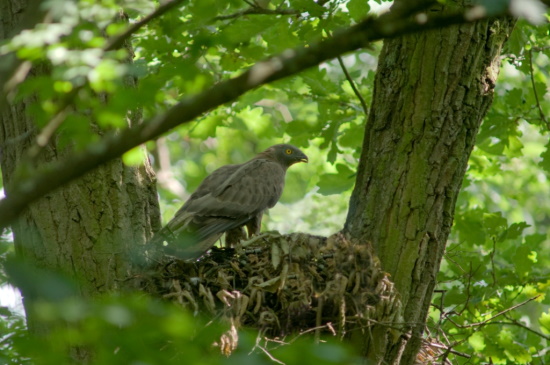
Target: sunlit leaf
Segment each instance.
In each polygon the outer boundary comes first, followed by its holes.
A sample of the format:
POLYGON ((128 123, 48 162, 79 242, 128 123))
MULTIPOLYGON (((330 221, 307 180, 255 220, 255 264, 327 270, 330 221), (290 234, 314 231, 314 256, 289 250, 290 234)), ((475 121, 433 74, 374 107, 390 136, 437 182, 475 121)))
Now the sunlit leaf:
POLYGON ((347 4, 346 6, 351 16, 355 21, 359 21, 363 19, 368 13, 370 9, 370 7, 367 1, 363 0, 350 0, 347 4))
POLYGON ((325 195, 338 194, 344 191, 349 189, 353 186, 354 182, 354 172, 345 165, 341 164, 336 164, 337 173, 324 174, 320 176, 320 179, 318 184, 319 188, 319 193, 325 195))

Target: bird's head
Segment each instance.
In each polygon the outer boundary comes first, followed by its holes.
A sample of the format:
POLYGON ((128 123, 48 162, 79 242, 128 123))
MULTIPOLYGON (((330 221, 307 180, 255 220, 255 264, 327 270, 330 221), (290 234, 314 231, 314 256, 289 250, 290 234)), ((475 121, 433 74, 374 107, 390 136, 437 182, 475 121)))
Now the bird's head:
POLYGON ((280 162, 283 166, 288 167, 296 163, 301 162, 308 163, 308 157, 298 148, 292 145, 288 144, 278 144, 270 147, 261 154, 267 156, 280 162))

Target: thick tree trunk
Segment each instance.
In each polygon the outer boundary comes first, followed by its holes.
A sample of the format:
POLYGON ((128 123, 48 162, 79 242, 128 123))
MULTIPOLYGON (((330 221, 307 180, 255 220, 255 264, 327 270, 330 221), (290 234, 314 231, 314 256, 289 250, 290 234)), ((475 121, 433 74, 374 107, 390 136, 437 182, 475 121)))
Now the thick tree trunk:
MULTIPOLYGON (((128 167, 118 159, 89 173, 76 181, 61 188, 32 204, 13 226, 17 256, 37 268, 50 272, 60 273, 75 279, 78 295, 89 297, 99 293, 129 287, 135 284, 131 279, 138 269, 139 260, 132 259, 143 254, 143 245, 151 236, 151 231, 159 229, 160 217, 153 171, 147 162, 142 167, 128 167)), ((7 196, 18 174, 23 173, 21 166, 26 165, 29 173, 55 160, 62 159, 71 153, 71 147, 60 147, 54 137, 35 158, 29 158, 28 150, 35 145, 37 129, 27 107, 32 100, 8 105, 0 114, 0 124, 1 167, 7 196)), ((20 0, 4 2, 0 13, 1 37, 7 37, 11 29, 15 28, 26 6, 20 0)), ((28 326, 38 332, 48 331, 34 316, 33 303, 45 290, 56 291, 51 288, 35 288, 22 286, 28 326)), ((33 282, 40 283, 39 278, 33 278, 33 282)))
MULTIPOLYGON (((353 238, 372 242, 384 270, 390 273, 401 296, 403 313, 402 336, 395 342, 390 339, 389 328, 379 327, 373 333, 373 339, 366 339, 369 357, 379 363, 411 364, 419 348, 432 295, 448 235, 452 226, 455 204, 480 124, 492 102, 494 85, 499 71, 501 49, 512 29, 514 23, 513 19, 496 19, 462 25, 386 41, 380 56, 371 110, 365 133, 362 153, 345 229, 353 238)), ((430 9, 443 13, 455 10, 448 7, 430 9)), ((465 10, 463 1, 458 10, 465 10)))
MULTIPOLYGON (((498 72, 500 51, 513 25, 512 19, 495 19, 386 41, 380 58, 372 105, 356 182, 344 231, 356 242, 371 241, 384 269, 390 273, 400 293, 403 323, 391 324, 392 330, 401 325, 399 337, 383 324, 365 332, 365 353, 377 363, 412 364, 418 350, 445 245, 452 223, 455 203, 480 123, 491 103, 494 84, 498 72)), ((76 277, 79 293, 85 297, 131 285, 138 261, 130 259, 143 251, 141 245, 158 229, 159 214, 152 172, 148 165, 140 168, 128 168, 118 159, 41 199, 29 207, 13 227, 18 255, 39 268, 76 277)), ((7 195, 21 165, 29 163, 26 156, 36 137, 36 126, 27 112, 29 101, 11 105, 0 112, 0 161, 7 195)), ((16 25, 25 6, 23 0, 10 0, 0 5, 0 38, 5 38, 16 25)), ((69 149, 60 148, 54 138, 28 166, 43 166, 70 153, 69 149)), ((39 331, 40 324, 33 316, 34 291, 24 292, 29 325, 39 331)), ((431 10, 442 12, 454 10, 444 7, 431 10)), ((455 1, 460 9, 464 9, 465 1, 455 1)))

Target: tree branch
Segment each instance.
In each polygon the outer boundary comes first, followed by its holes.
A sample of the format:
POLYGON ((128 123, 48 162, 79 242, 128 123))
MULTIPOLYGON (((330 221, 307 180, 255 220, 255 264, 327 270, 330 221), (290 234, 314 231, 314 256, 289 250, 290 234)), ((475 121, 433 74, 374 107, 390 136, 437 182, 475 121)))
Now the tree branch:
POLYGON ((539 113, 541 120, 546 126, 550 131, 550 124, 546 118, 545 114, 541 105, 536 87, 536 85, 534 77, 533 54, 532 53, 533 49, 531 47, 528 52, 529 56, 530 74, 530 78, 534 95, 535 96, 535 100, 537 104, 539 113))
POLYGON ((257 6, 249 8, 230 14, 217 16, 212 19, 216 21, 233 19, 239 17, 246 15, 263 15, 261 14, 270 15, 299 15, 300 13, 299 11, 290 9, 274 9, 276 10, 266 9, 257 6))
POLYGON ((389 12, 376 19, 368 18, 354 26, 344 30, 329 38, 306 47, 290 49, 272 58, 259 62, 240 75, 217 84, 196 95, 185 98, 164 113, 150 120, 130 128, 107 135, 98 143, 89 146, 84 152, 76 153, 65 160, 56 162, 37 172, 33 176, 22 181, 16 181, 7 189, 8 196, 0 201, 0 229, 11 223, 25 208, 28 204, 93 169, 115 158, 147 141, 158 137, 176 126, 187 123, 214 108, 231 101, 257 87, 292 75, 348 52, 364 47, 371 42, 453 25, 471 22, 481 19, 468 14, 459 13, 445 16, 427 17, 411 17, 409 13, 397 12, 389 12))
MULTIPOLYGON (((7 53, 0 57, 0 79, 0 110, 2 110, 7 103, 7 95, 9 91, 9 86, 15 81, 13 80, 19 78, 19 72, 26 75, 26 71, 18 72, 21 68, 25 68, 24 65, 29 65, 29 62, 25 62, 16 57, 14 53, 7 53)), ((21 20, 17 27, 7 35, 6 39, 14 36, 23 30, 33 28, 39 23, 43 21, 46 15, 41 6, 42 2, 41 0, 31 0, 27 5, 21 20)))
POLYGON ((346 78, 350 84, 351 87, 353 91, 359 100, 365 114, 365 118, 368 117, 369 111, 368 113, 368 108, 364 99, 357 87, 354 81, 348 71, 347 68, 344 63, 341 56, 338 56, 337 59, 346 78))
POLYGON ((536 335, 549 341, 550 341, 550 336, 544 334, 531 328, 520 322, 516 320, 509 318, 508 319, 506 315, 505 317, 511 322, 501 321, 499 321, 488 323, 494 325, 498 324, 505 325, 517 326, 522 328, 536 335))
MULTIPOLYGON (((13 52, 1 58, 10 66, 0 69, 0 85, 2 85, 0 92, 0 109, 6 101, 6 95, 18 84, 23 81, 29 71, 31 66, 29 61, 24 62, 17 58, 13 61, 9 59, 15 57, 13 52)), ((76 87, 64 98, 60 104, 57 112, 46 125, 37 137, 37 142, 29 152, 29 157, 34 158, 49 141, 54 133, 64 121, 70 106, 78 92, 83 89, 85 85, 83 84, 76 87)), ((129 26, 125 31, 120 34, 108 39, 102 50, 105 52, 111 51, 121 47, 130 36, 151 21, 163 15, 170 10, 185 0, 172 0, 160 6, 152 12, 139 21, 129 26)), ((32 16, 28 15, 22 23, 21 29, 26 29, 34 27, 38 21, 44 17, 43 12, 41 17, 37 17, 36 12, 31 11, 32 16)), ((29 9, 42 8, 37 5, 41 2, 36 0, 29 4, 29 9)))
POLYGON ((500 312, 483 321, 469 324, 467 325, 459 325, 453 322, 458 328, 468 328, 484 326, 490 322, 494 319, 509 312, 518 308, 530 302, 539 298, 542 294, 539 294, 522 302, 518 304, 503 310, 500 312))
POLYGON ((104 51, 108 51, 117 49, 121 47, 124 43, 130 36, 152 20, 157 18, 163 15, 170 10, 176 6, 180 4, 186 0, 173 0, 165 3, 161 5, 154 11, 139 21, 134 23, 130 26, 122 33, 110 39, 104 47, 103 46, 104 51))

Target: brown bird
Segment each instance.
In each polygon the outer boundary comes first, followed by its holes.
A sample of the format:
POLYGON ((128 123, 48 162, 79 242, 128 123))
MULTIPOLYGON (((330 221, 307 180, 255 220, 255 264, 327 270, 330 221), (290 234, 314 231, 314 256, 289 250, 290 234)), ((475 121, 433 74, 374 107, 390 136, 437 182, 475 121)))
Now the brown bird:
POLYGON ((308 157, 297 147, 287 144, 279 144, 270 147, 245 163, 222 166, 205 178, 197 189, 177 212, 172 220, 155 235, 150 243, 156 244, 168 242, 167 251, 183 258, 197 258, 214 245, 224 232, 228 232, 226 242, 234 243, 244 234, 242 226, 248 229, 248 237, 259 234, 263 213, 276 204, 282 194, 287 168, 298 162, 308 162, 308 157))

